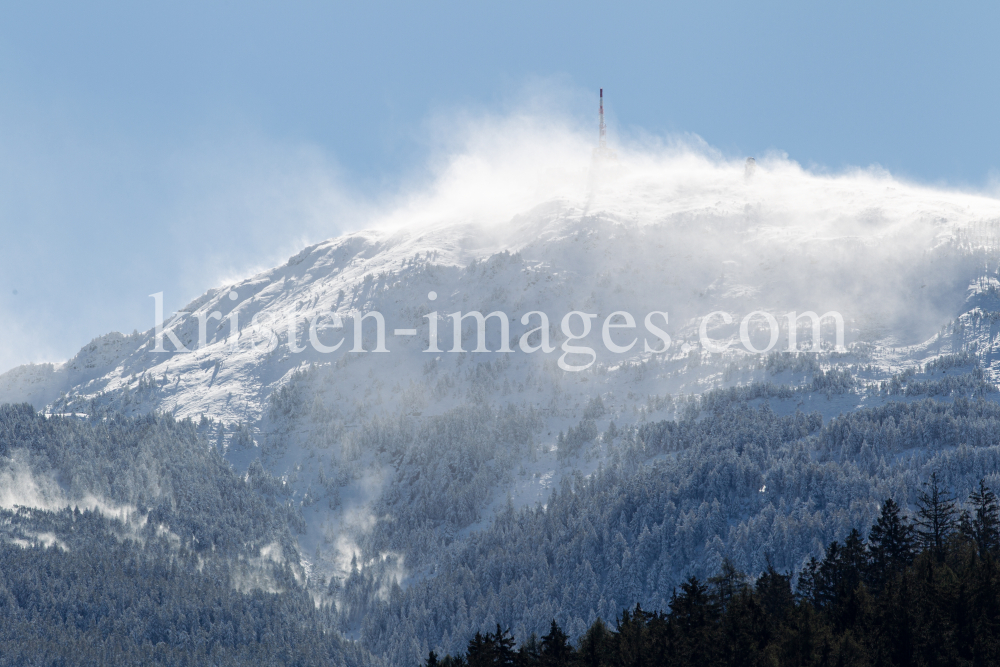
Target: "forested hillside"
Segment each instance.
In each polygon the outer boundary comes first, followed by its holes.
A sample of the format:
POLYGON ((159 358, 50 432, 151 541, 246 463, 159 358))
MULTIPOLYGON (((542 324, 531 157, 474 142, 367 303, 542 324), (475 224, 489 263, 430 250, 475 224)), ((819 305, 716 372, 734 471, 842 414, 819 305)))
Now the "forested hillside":
POLYGON ((46 417, 24 405, 0 407, 0 477, 5 506, 0 508, 0 664, 109 665, 113 664, 216 665, 275 664, 368 664, 354 646, 339 639, 327 614, 308 589, 291 530, 302 521, 288 503, 284 485, 255 465, 241 478, 199 434, 195 423, 154 415, 132 419, 108 413, 99 418, 46 417))
POLYGON ((727 563, 754 582, 773 569, 797 588, 812 559, 856 530, 862 540, 890 498, 912 516, 923 484, 936 474, 941 486, 964 500, 978 483, 1000 487, 1000 225, 996 200, 912 185, 883 174, 814 175, 778 157, 747 181, 742 163, 680 152, 585 181, 573 177, 566 189, 470 215, 464 205, 439 208, 417 199, 385 224, 308 246, 279 266, 211 288, 146 332, 100 335, 64 363, 21 367, 0 375, 0 415, 0 539, 4 568, 8 655, 27 656, 39 641, 54 659, 70 654, 97 662, 242 662, 416 665, 430 653, 458 655, 478 633, 549 636, 553 618, 571 643, 634 606, 666 612, 691 576, 707 582, 727 563))
POLYGON ((994 665, 1000 663, 1000 515, 995 494, 983 482, 967 497, 968 508, 959 512, 955 499, 934 477, 920 492, 913 522, 906 520, 893 500, 887 498, 866 542, 855 529, 843 542, 830 542, 822 559, 812 559, 793 588, 793 577, 769 565, 752 580, 727 559, 708 580, 692 576, 672 590, 667 611, 651 611, 638 604, 621 612, 611 627, 598 618, 575 643, 553 619, 546 634, 516 637, 498 624, 493 632, 477 632, 464 651, 443 656, 429 651, 424 667, 481 667, 507 665, 513 667, 743 667, 781 665, 800 667, 900 667, 912 665, 994 665))
MULTIPOLYGON (((818 415, 777 416, 766 404, 756 408, 723 394, 706 396, 707 411, 690 411, 684 420, 653 423, 612 436, 614 451, 611 461, 588 478, 566 479, 543 506, 502 510, 489 528, 472 536, 456 554, 446 554, 436 576, 412 584, 383 601, 369 598, 361 635, 366 646, 399 662, 412 659, 417 647, 442 653, 457 651, 474 632, 502 625, 521 637, 543 632, 554 617, 571 637, 580 636, 597 618, 614 619, 624 606, 640 603, 647 609, 668 609, 673 589, 690 576, 711 577, 726 559, 753 576, 771 566, 795 573, 830 542, 872 525, 884 497, 893 498, 902 506, 914 507, 923 481, 933 473, 964 497, 982 477, 995 486, 1000 482, 1000 406, 990 401, 957 399, 950 404, 928 399, 857 411, 823 424, 818 415)), ((364 571, 348 578, 344 597, 349 605, 363 605, 364 571)))
MULTIPOLYGON (((707 581, 725 564, 755 578, 768 571, 787 572, 793 581, 829 543, 872 525, 888 497, 902 507, 919 507, 921 485, 930 478, 965 498, 982 478, 988 486, 1000 484, 1000 405, 980 398, 920 399, 858 410, 825 422, 819 413, 779 415, 769 407, 767 388, 713 392, 683 406, 681 418, 589 433, 586 419, 563 439, 583 438, 606 448, 609 457, 590 476, 565 477, 545 503, 500 511, 494 520, 453 547, 438 541, 437 562, 425 551, 426 575, 400 586, 394 571, 406 556, 357 558, 345 580, 311 576, 294 540, 303 518, 286 485, 255 464, 239 476, 207 438, 213 425, 154 415, 130 419, 108 411, 88 417, 46 417, 23 405, 0 408, 0 451, 6 501, 2 519, 3 613, 17 631, 6 634, 7 656, 40 645, 54 657, 70 645, 79 656, 137 656, 170 664, 188 659, 314 661, 413 663, 432 650, 442 655, 461 651, 470 637, 500 625, 519 637, 547 634, 553 618, 574 642, 600 619, 617 619, 623 608, 671 609, 675 591, 693 576, 707 581), (344 643, 343 632, 361 641, 344 643)), ((531 442, 531 419, 516 410, 454 414, 433 427, 418 431, 391 424, 370 433, 366 446, 399 463, 400 477, 384 511, 406 506, 415 518, 394 534, 388 521, 370 532, 358 555, 383 551, 402 535, 438 535, 456 509, 476 507, 447 490, 478 489, 495 482, 451 473, 456 461, 484 455, 459 447, 479 432, 515 442, 531 442)), ((486 458, 466 470, 500 470, 486 458)), ((602 407, 595 402, 587 417, 599 417, 602 407)))
POLYGON ((826 421, 819 413, 776 413, 766 398, 787 391, 764 386, 712 392, 677 404, 678 419, 596 429, 606 410, 598 400, 588 406, 583 420, 559 438, 574 460, 592 450, 605 453, 593 474, 566 476, 543 503, 501 509, 493 520, 458 542, 442 538, 478 518, 484 492, 532 453, 536 418, 520 409, 458 411, 418 428, 388 421, 353 444, 393 463, 398 475, 344 580, 315 575, 296 545, 305 505, 257 461, 239 475, 220 453, 216 426, 154 414, 132 419, 107 409, 85 416, 47 417, 26 406, 0 407, 0 456, 4 498, 1 527, 5 656, 29 655, 38 647, 54 660, 73 654, 96 664, 117 660, 235 664, 248 660, 281 663, 413 664, 431 652, 460 653, 471 637, 499 626, 522 638, 549 633, 553 619, 574 642, 601 620, 617 619, 625 608, 671 610, 692 576, 706 582, 724 566, 756 577, 780 571, 802 588, 819 566, 810 563, 832 540, 861 539, 891 498, 901 507, 918 508, 928 478, 964 499, 982 479, 989 486, 1000 484, 1000 405, 983 398, 920 398, 857 410, 826 421), (422 576, 400 583, 397 571, 409 558, 423 566, 422 576), (424 540, 407 552, 404 536, 424 540), (413 517, 394 530, 391 517, 413 517), (522 443, 498 451, 490 442, 522 443))

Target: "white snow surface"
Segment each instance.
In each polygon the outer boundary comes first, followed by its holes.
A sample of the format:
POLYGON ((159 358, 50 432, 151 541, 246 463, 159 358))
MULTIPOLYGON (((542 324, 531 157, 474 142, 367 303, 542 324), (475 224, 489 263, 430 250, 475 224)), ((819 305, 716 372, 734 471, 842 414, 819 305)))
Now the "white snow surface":
MULTIPOLYGON (((557 435, 582 420, 587 403, 599 395, 608 410, 596 420, 598 428, 673 417, 656 399, 760 381, 797 385, 809 382, 813 373, 789 369, 770 376, 737 342, 740 319, 754 310, 770 312, 784 326, 787 311, 842 312, 850 353, 834 355, 828 329, 824 352, 810 352, 823 369, 848 363, 862 384, 860 392, 825 398, 816 393, 789 401, 786 408, 834 414, 880 398, 865 388, 945 354, 971 350, 996 382, 999 371, 991 313, 999 312, 996 239, 1000 232, 1000 201, 986 196, 907 184, 874 169, 837 175, 814 174, 779 156, 760 160, 752 180, 745 179, 743 163, 682 149, 654 154, 622 151, 616 162, 592 162, 573 146, 560 156, 558 174, 527 170, 525 180, 549 174, 536 191, 525 185, 516 199, 517 213, 490 193, 489 167, 457 160, 429 195, 406 202, 364 230, 307 247, 282 266, 208 291, 182 309, 188 313, 170 328, 189 349, 198 341, 199 317, 218 312, 221 317, 207 321, 207 346, 189 351, 154 352, 154 330, 129 336, 113 333, 97 338, 66 363, 18 367, 0 376, 0 402, 28 401, 41 409, 85 411, 89 400, 112 401, 133 412, 157 410, 245 427, 255 441, 228 448, 227 455, 241 468, 260 455, 269 469, 294 484, 309 529, 300 541, 316 572, 346 572, 395 469, 375 452, 354 452, 351 472, 333 486, 316 481, 329 473, 323 451, 373 419, 418 425, 462 406, 513 404, 540 414, 534 457, 524 459, 466 531, 472 532, 507 502, 542 503, 563 474, 592 472, 608 453, 600 443, 571 459, 557 457, 557 435), (504 312, 510 319, 512 353, 452 353, 450 312, 504 312), (597 315, 590 336, 580 343, 596 349, 597 363, 581 373, 559 370, 560 319, 574 309, 597 315), (385 317, 387 353, 352 352, 352 313, 378 311, 385 317), (525 312, 547 312, 556 352, 525 354, 518 347, 525 312), (627 354, 611 354, 601 341, 601 324, 615 310, 633 314, 637 331, 615 330, 617 342, 638 341, 627 354), (734 323, 709 327, 712 339, 736 341, 725 354, 710 354, 699 345, 698 323, 713 310, 731 312, 734 323), (324 417, 287 418, 269 404, 277 390, 306 385, 306 412, 324 417), (668 311, 671 345, 665 353, 645 352, 644 337, 655 349, 662 343, 642 327, 650 311, 668 311), (319 319, 318 339, 327 346, 344 337, 341 349, 324 355, 309 345, 308 323, 319 319), (274 325, 277 346, 264 322, 285 322, 290 313, 297 318, 296 340, 302 352, 291 352, 287 327, 274 325), (437 311, 440 353, 428 353, 428 312, 437 311), (238 316, 239 340, 233 347, 229 320, 238 316), (394 329, 417 329, 417 336, 394 336, 394 329), (343 317, 343 330, 333 329, 331 313, 343 317)), ((756 317, 753 341, 762 348, 768 340, 756 317)), ((497 322, 491 319, 487 346, 498 349, 497 322)), ((399 579, 421 574, 402 562, 399 579)), ((466 320, 465 350, 477 344, 466 320)), ((800 349, 809 349, 809 333, 799 330, 800 349)), ((784 330, 776 350, 787 349, 784 330)))

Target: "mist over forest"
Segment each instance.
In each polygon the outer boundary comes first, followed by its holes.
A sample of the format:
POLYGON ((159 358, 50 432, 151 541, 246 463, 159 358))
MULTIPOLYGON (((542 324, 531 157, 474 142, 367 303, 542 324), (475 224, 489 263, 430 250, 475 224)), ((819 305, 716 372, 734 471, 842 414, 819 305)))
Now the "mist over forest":
POLYGON ((369 200, 327 190, 313 211, 327 240, 284 239, 281 258, 250 271, 250 258, 220 266, 180 309, 178 295, 157 291, 146 301, 154 327, 99 335, 66 361, 17 365, 0 375, 0 665, 468 665, 990 665, 998 660, 1000 507, 1000 199, 977 191, 915 183, 877 167, 836 171, 803 166, 782 153, 731 156, 698 140, 605 133, 602 90, 599 141, 568 120, 534 111, 456 119, 426 173, 393 195, 369 200))

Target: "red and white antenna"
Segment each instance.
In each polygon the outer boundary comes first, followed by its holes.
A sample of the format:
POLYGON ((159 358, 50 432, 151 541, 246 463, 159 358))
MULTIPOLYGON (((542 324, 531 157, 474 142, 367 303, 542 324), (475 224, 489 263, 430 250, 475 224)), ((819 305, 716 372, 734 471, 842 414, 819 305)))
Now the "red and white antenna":
POLYGON ((603 161, 609 160, 612 161, 617 161, 616 155, 613 151, 609 150, 607 146, 606 127, 603 104, 603 87, 600 91, 599 122, 599 145, 594 150, 594 158, 603 161))
POLYGON ((607 148, 606 139, 606 126, 604 117, 603 100, 603 87, 600 90, 600 100, 599 123, 599 147, 602 151, 607 148))

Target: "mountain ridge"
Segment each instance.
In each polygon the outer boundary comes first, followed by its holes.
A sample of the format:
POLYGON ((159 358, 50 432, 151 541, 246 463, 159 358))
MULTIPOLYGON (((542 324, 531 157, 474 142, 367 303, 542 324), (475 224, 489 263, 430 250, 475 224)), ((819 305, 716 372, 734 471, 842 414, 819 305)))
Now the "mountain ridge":
MULTIPOLYGON (((29 401, 51 413, 130 414, 165 413, 201 421, 205 438, 240 472, 258 464, 285 485, 305 527, 296 537, 303 570, 338 600, 339 628, 378 654, 402 660, 436 647, 451 651, 467 633, 500 620, 490 596, 449 579, 449 562, 476 571, 475 549, 515 516, 526 525, 543 525, 550 504, 604 478, 608 502, 640 502, 629 484, 667 484, 659 492, 676 506, 656 519, 664 556, 658 580, 665 585, 688 571, 707 572, 724 556, 733 557, 761 522, 798 521, 814 537, 773 542, 789 568, 850 528, 871 525, 880 493, 908 501, 906 486, 935 461, 932 449, 854 441, 842 452, 819 437, 832 422, 886 406, 938 401, 966 411, 961 401, 996 401, 1000 362, 994 347, 1000 310, 1000 201, 903 184, 882 173, 814 176, 785 161, 763 161, 751 181, 739 165, 685 153, 650 164, 637 157, 563 187, 564 192, 509 216, 420 201, 394 213, 382 229, 350 234, 305 248, 280 266, 205 292, 165 326, 189 351, 178 351, 164 335, 165 353, 156 353, 156 330, 97 338, 66 364, 16 368, 0 377, 0 401, 29 401), (773 438, 745 456, 739 450, 747 436, 725 435, 733 452, 700 435, 685 446, 651 444, 649 425, 695 433, 710 418, 741 432, 740 420, 756 421, 777 433, 804 419, 814 426, 773 438), (487 607, 432 627, 409 617, 437 587, 454 584, 487 607), (758 469, 732 478, 739 506, 692 500, 656 476, 666 474, 690 491, 714 471, 758 469), (796 321, 798 348, 789 352, 787 313, 843 315, 845 348, 835 347, 835 318, 828 318, 814 347, 808 320, 796 321), (478 345, 475 321, 465 320, 457 353, 451 313, 503 313, 510 336, 502 341, 497 317, 490 319, 482 339, 490 353, 470 351, 478 345), (376 352, 375 321, 369 319, 357 353, 352 313, 384 315, 386 353, 376 352), (577 373, 558 365, 570 343, 592 348, 592 363, 577 373), (809 511, 808 494, 839 493, 854 484, 858 492, 848 511, 825 501, 809 511), (538 312, 547 313, 552 353, 523 351, 540 343, 538 312), (670 345, 660 353, 662 341, 644 320, 660 312, 670 345), (752 352, 769 344, 768 314, 778 323, 775 344, 765 355, 752 352), (430 314, 436 313, 439 352, 430 353, 430 314), (385 613, 411 629, 386 636, 385 613), (588 314, 593 315, 590 336, 572 341, 588 314), (787 489, 760 469, 796 480, 787 489), (668 554, 683 543, 686 562, 668 554)), ((559 621, 573 633, 615 605, 586 597, 559 621)), ((505 611, 518 634, 526 636, 548 608, 541 602, 524 615, 505 611)), ((637 601, 645 584, 598 571, 603 586, 625 586, 637 601)), ((629 554, 643 531, 622 531, 629 554)), ((960 442, 938 453, 949 462, 960 442)))

